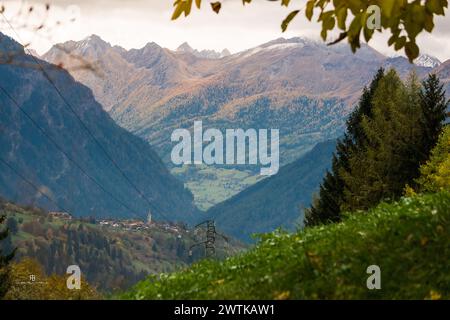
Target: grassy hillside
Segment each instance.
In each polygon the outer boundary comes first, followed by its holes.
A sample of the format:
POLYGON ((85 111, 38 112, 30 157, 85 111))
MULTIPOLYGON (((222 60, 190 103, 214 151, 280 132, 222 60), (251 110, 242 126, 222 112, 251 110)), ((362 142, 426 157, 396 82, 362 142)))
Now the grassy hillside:
POLYGON ((366 214, 362 212, 351 215, 342 223, 308 229, 292 234, 280 232, 265 236, 257 247, 245 253, 222 262, 204 261, 184 271, 141 282, 122 297, 129 299, 332 299, 369 299, 373 298, 396 299, 450 299, 450 203, 450 193, 445 191, 434 194, 405 198, 396 203, 380 205, 366 214), (381 290, 367 290, 367 266, 374 264, 381 268, 381 290))
POLYGON ((265 178, 265 177, 251 171, 213 167, 205 165, 199 165, 193 166, 189 165, 185 165, 181 167, 176 167, 171 170, 172 174, 178 177, 181 181, 185 181, 185 185, 194 194, 194 201, 198 208, 205 211, 217 204, 237 194, 246 188, 265 178))

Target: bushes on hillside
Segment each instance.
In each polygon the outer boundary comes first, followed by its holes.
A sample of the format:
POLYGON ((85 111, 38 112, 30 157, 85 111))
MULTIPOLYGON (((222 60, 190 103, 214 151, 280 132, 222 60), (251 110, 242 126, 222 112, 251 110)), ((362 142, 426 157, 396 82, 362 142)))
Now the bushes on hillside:
POLYGON ((420 168, 421 176, 418 180, 419 190, 423 192, 437 192, 446 189, 450 189, 450 127, 447 127, 442 134, 437 145, 433 150, 430 160, 420 168))
POLYGON ((205 260, 184 271, 152 277, 140 283, 121 297, 128 299, 261 299, 267 300, 274 299, 450 299, 450 277, 447 264, 450 259, 450 239, 449 235, 450 217, 450 192, 444 192, 405 198, 395 203, 382 203, 365 215, 350 214, 339 223, 309 228, 294 234, 279 232, 265 235, 257 246, 249 251, 221 262, 205 260), (369 290, 366 284, 369 276, 366 269, 372 265, 380 266, 381 273, 381 290, 369 290))
POLYGON ((11 286, 4 299, 11 300, 79 300, 100 299, 101 295, 83 279, 81 281, 81 290, 68 290, 66 282, 66 277, 57 275, 46 276, 41 265, 36 261, 29 258, 25 258, 19 262, 11 264, 11 286), (31 275, 33 278, 29 279, 31 275))

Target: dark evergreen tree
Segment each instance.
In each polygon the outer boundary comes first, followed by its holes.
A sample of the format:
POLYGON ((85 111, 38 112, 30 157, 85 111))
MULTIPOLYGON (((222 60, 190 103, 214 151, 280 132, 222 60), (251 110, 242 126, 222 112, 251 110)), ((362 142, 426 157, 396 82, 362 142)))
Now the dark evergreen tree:
POLYGON ((435 147, 442 132, 443 126, 447 115, 446 111, 449 105, 449 102, 446 98, 446 93, 443 87, 443 85, 435 74, 430 74, 426 80, 422 84, 423 87, 420 93, 420 103, 423 115, 421 126, 423 131, 422 142, 421 162, 423 163, 428 160, 432 149, 435 147))
POLYGON ((319 198, 313 200, 313 204, 310 208, 306 210, 305 218, 307 227, 332 222, 336 222, 340 220, 340 207, 343 197, 344 183, 339 174, 339 170, 344 166, 346 166, 348 161, 349 147, 352 143, 346 134, 342 141, 338 141, 335 154, 333 154, 331 172, 327 171, 324 179, 320 187, 319 198))
POLYGON ((365 87, 356 109, 352 112, 347 121, 347 129, 342 140, 337 141, 336 153, 333 155, 331 172, 328 171, 321 185, 318 198, 314 200, 312 206, 305 211, 305 222, 306 226, 311 226, 341 221, 341 208, 344 201, 344 195, 345 183, 341 176, 340 171, 349 169, 349 159, 352 153, 363 145, 366 138, 361 123, 363 117, 372 117, 372 99, 378 84, 384 75, 384 68, 379 68, 369 87, 365 87))
POLYGON ((18 230, 18 224, 15 218, 13 217, 11 217, 7 219, 7 221, 6 225, 10 233, 14 235, 17 234, 18 230))
MULTIPOLYGON (((10 284, 10 275, 8 266, 10 261, 14 258, 15 250, 11 252, 4 250, 5 247, 2 242, 10 239, 8 227, 3 230, 0 230, 0 299, 2 299, 7 292, 9 288, 10 284)), ((6 216, 2 215, 4 216, 0 216, 0 226, 2 225, 6 217, 6 216)))
POLYGON ((376 205, 381 201, 389 199, 393 200, 399 198, 404 192, 406 184, 411 184, 419 175, 421 147, 421 141, 423 133, 420 123, 422 119, 422 112, 420 104, 420 84, 416 75, 412 74, 405 85, 394 70, 390 70, 380 82, 372 100, 373 108, 371 118, 364 116, 361 123, 366 138, 362 146, 352 154, 350 161, 350 169, 340 171, 345 183, 345 199, 343 209, 351 211, 360 209, 365 210, 376 205))

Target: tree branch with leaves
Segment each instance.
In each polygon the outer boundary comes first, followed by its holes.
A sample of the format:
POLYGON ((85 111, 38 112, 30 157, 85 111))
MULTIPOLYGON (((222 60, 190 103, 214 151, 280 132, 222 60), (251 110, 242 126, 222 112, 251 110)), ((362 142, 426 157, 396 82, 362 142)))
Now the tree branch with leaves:
MULTIPOLYGON (((420 50, 416 42, 417 36, 424 31, 431 33, 435 25, 434 20, 436 16, 445 16, 445 11, 448 7, 447 0, 364 0, 308 0, 303 8, 297 8, 289 13, 280 25, 283 32, 287 30, 288 26, 300 12, 304 11, 306 18, 311 22, 315 16, 321 25, 321 36, 324 41, 328 41, 329 31, 338 30, 340 34, 337 38, 329 43, 330 45, 347 40, 353 52, 360 48, 362 38, 368 43, 376 31, 389 33, 390 37, 387 44, 394 47, 396 51, 403 50, 411 62, 419 56, 420 50), (376 12, 371 11, 374 7, 379 8, 379 19, 380 24, 376 29, 368 22, 376 12)), ((175 0, 172 20, 178 19, 182 15, 189 16, 195 1, 196 8, 201 9, 202 0, 175 0)), ((292 7, 301 2, 292 0, 267 0, 277 2, 286 7, 292 7)), ((221 1, 210 2, 211 7, 214 12, 219 13, 222 7, 221 1)), ((253 0, 242 0, 243 5, 251 3, 253 0)))

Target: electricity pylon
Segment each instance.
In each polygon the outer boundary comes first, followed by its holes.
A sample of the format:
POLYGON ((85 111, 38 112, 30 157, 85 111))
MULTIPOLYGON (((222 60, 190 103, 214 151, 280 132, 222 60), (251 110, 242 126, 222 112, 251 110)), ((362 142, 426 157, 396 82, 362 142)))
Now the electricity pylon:
POLYGON ((213 220, 207 220, 205 221, 200 223, 194 227, 194 231, 195 230, 200 227, 205 226, 206 226, 206 239, 200 242, 198 242, 190 246, 189 251, 189 256, 192 256, 192 250, 194 247, 204 245, 205 249, 205 255, 207 258, 211 258, 215 256, 216 252, 215 244, 216 236, 217 235, 221 236, 222 237, 228 242, 228 238, 223 235, 216 232, 215 221, 213 220))

